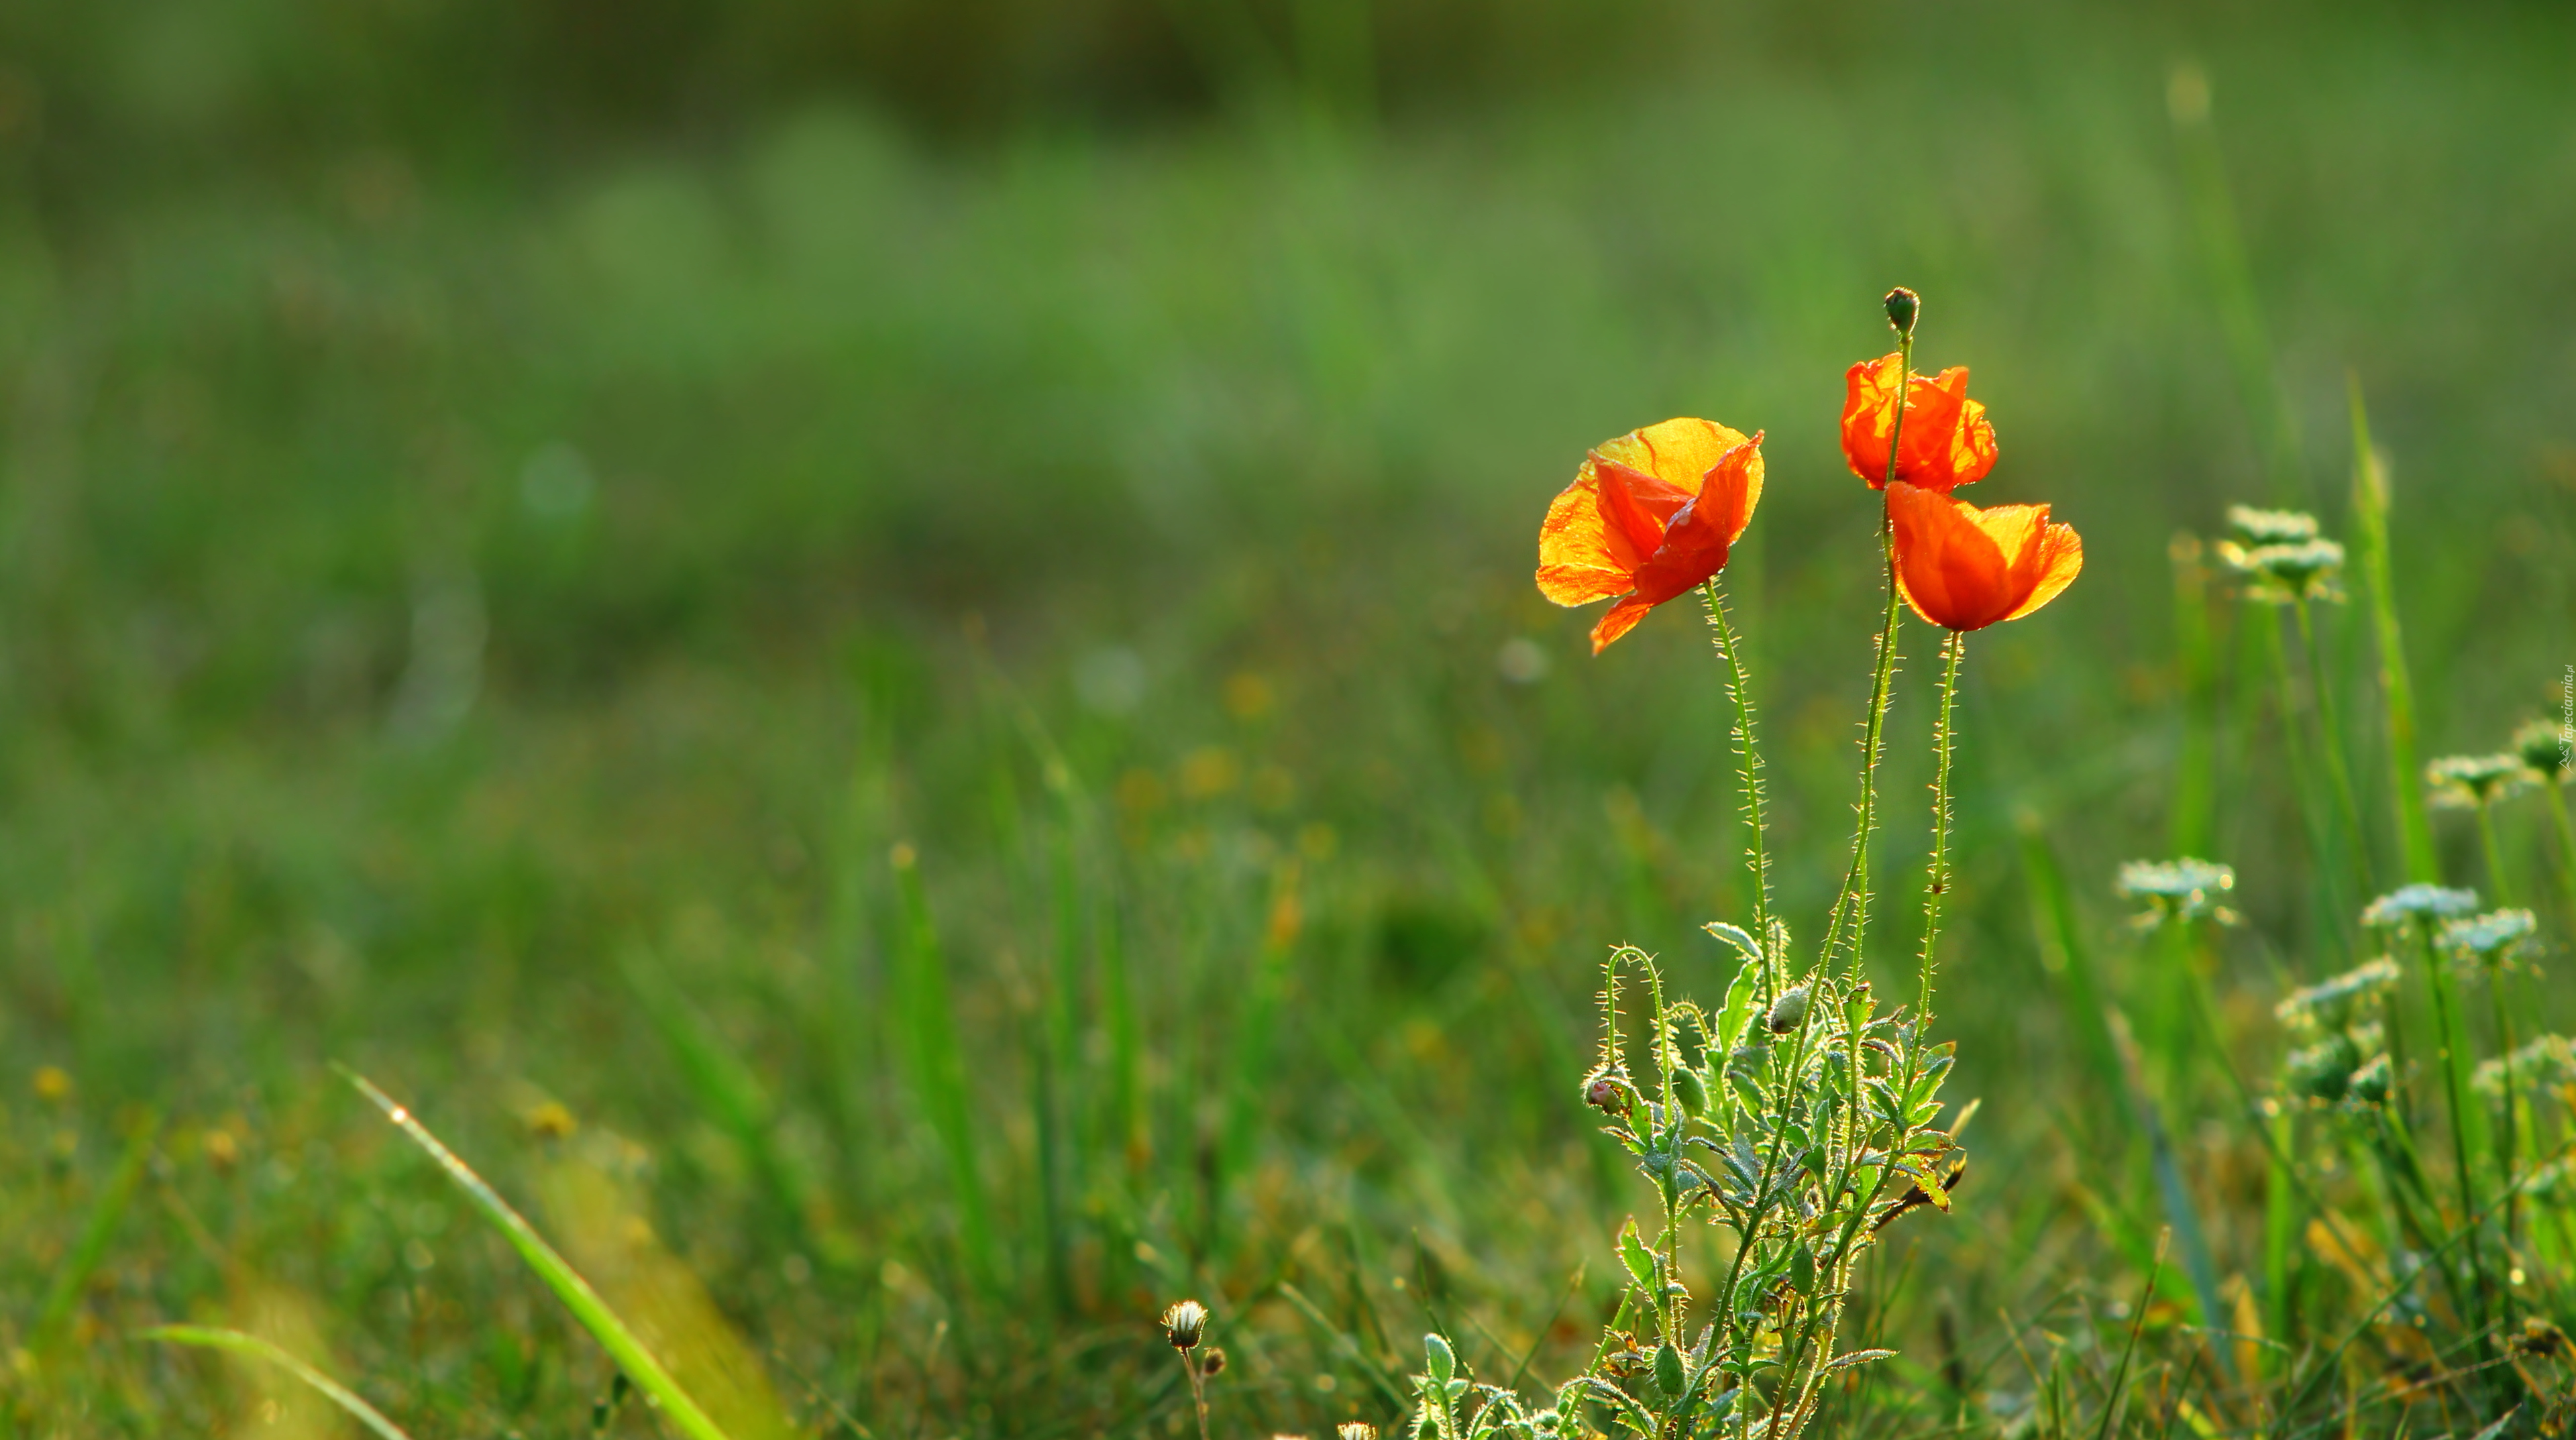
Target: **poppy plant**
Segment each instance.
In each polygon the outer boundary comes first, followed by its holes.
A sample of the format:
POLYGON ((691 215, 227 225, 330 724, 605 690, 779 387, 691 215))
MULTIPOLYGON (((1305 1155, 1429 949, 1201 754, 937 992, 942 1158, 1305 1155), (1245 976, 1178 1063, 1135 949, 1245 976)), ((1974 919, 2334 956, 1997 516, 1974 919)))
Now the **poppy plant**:
POLYGON ((1633 628, 1651 608, 1703 584, 1725 565, 1730 547, 1748 525, 1764 484, 1760 440, 1709 420, 1677 418, 1607 441, 1588 454, 1572 484, 1555 498, 1542 525, 1537 583, 1542 593, 1559 605, 1574 606, 1620 596, 1591 632, 1596 654, 1633 628))
POLYGON ((1966 398, 1969 370, 1963 366, 1948 368, 1935 377, 1912 375, 1908 382, 1898 458, 1891 476, 1889 464, 1890 431, 1896 428, 1895 378, 1905 365, 1903 351, 1855 364, 1847 372, 1847 398, 1842 420, 1842 443, 1850 469, 1874 489, 1884 488, 1890 479, 1941 492, 1982 479, 1995 464, 1999 450, 1983 404, 1966 398))
POLYGON ((2050 522, 2047 505, 2005 505, 1983 510, 1933 489, 1900 481, 1886 488, 1898 584, 1906 602, 1925 620, 1962 634, 2032 613, 2064 590, 2082 568, 2082 542, 2071 526, 2050 522))

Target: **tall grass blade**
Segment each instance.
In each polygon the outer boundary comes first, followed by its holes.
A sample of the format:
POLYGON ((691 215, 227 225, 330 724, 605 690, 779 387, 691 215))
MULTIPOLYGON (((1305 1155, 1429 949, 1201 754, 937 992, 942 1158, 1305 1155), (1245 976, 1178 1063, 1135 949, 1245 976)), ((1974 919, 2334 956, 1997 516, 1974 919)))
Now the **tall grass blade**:
POLYGON ((2036 815, 2024 812, 2019 821, 2022 862, 2036 937, 2045 967, 2059 973, 2068 1030, 2075 1038, 2078 1057, 2108 1100, 2125 1095, 2125 1079, 2108 1025, 2106 999, 2078 918, 2075 902, 2036 815))
POLYGON ((945 956, 920 878, 917 855, 907 843, 896 847, 892 858, 903 933, 898 942, 897 1029, 917 1104, 930 1124, 948 1167, 957 1210, 960 1239, 971 1274, 988 1295, 997 1287, 1000 1271, 995 1237, 982 1179, 963 1052, 949 990, 945 956))
POLYGON ((383 1440, 411 1440, 408 1435, 362 1397, 333 1380, 329 1375, 275 1344, 254 1335, 230 1329, 184 1325, 159 1326, 139 1332, 139 1338, 217 1350, 267 1362, 281 1368, 343 1410, 383 1440))
MULTIPOLYGON (((1281 865, 1274 876, 1269 913, 1250 988, 1230 1047, 1234 1064, 1228 1092, 1225 1130, 1220 1142, 1220 1190, 1248 1166, 1259 1137, 1263 1101, 1268 1092, 1279 1008, 1284 998, 1301 919, 1297 867, 1291 862, 1281 865)), ((1211 1215, 1212 1228, 1220 1221, 1221 1212, 1211 1215)), ((1211 1209, 1216 1211, 1218 1197, 1211 1197, 1211 1209)))
POLYGON ((679 994, 647 968, 641 957, 630 955, 621 967, 624 977, 677 1062, 681 1075, 702 1108, 737 1142, 780 1211, 801 1228, 806 1215, 807 1184, 778 1147, 775 1135, 775 1108, 763 1084, 679 994))
POLYGON ((514 1208, 410 1113, 364 1077, 342 1067, 341 1073, 406 1136, 430 1155, 610 1355, 631 1381, 656 1401, 675 1426, 694 1440, 727 1440, 725 1435, 599 1294, 514 1208))
POLYGON ((2248 416, 2257 433, 2276 503, 2313 509, 2312 485, 2306 470, 2295 412, 2278 378, 2272 348, 2225 171, 2224 158, 2213 119, 2210 78, 2196 63, 2176 65, 2168 79, 2168 105, 2182 167, 2187 204, 2199 238, 2232 366, 2248 416))
POLYGON ((77 1241, 54 1276, 31 1333, 29 1351, 41 1356, 59 1339, 83 1288, 104 1259, 117 1227, 129 1205, 159 1136, 161 1118, 157 1110, 148 1113, 134 1129, 116 1166, 88 1216, 77 1241))
POLYGON ((2385 711, 2386 744, 2406 877, 2410 883, 2438 883, 2440 876, 2418 761, 2415 699, 2394 595, 2388 526, 2390 502, 2387 479, 2370 438, 2366 408, 2357 377, 2348 377, 2354 458, 2351 506, 2351 525, 2358 566, 2369 592, 2385 711))
POLYGON ((2217 687, 2206 569, 2199 539, 2187 533, 2177 534, 2168 550, 2173 569, 2175 645, 2181 694, 2182 734, 2170 811, 2168 849, 2173 856, 2208 856, 2215 847, 2215 805, 2217 794, 2217 687))

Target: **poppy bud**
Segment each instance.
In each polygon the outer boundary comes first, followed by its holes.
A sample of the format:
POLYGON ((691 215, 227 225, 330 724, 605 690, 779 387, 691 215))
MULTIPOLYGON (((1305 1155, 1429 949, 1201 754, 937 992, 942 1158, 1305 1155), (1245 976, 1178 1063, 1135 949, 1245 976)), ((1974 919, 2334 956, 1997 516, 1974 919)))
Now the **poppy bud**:
POLYGON ((1679 1396, 1683 1391, 1686 1379, 1680 1354, 1671 1343, 1665 1342, 1657 1349, 1654 1359, 1654 1375, 1657 1386, 1668 1396, 1679 1396))
POLYGON ((1800 1295, 1812 1297, 1815 1291, 1817 1272, 1816 1258, 1811 1247, 1802 1244, 1792 1253, 1790 1269, 1790 1279, 1792 1286, 1800 1295))
POLYGON ((1206 1310, 1198 1301, 1186 1299, 1175 1303, 1166 1310, 1161 1318, 1169 1342, 1175 1349, 1187 1352, 1200 1345, 1208 1315, 1206 1310))
POLYGON ((1692 1116, 1704 1116, 1708 1108, 1708 1098, 1705 1085, 1696 1071, 1678 1068, 1672 1077, 1675 1094, 1683 1109, 1692 1116))
POLYGON ((1911 338, 1919 312, 1920 300, 1916 292, 1904 287, 1898 287, 1889 291, 1884 300, 1885 309, 1891 324, 1901 336, 1911 338))
POLYGON ((1784 1034, 1797 1029, 1804 1021, 1808 1012, 1809 992, 1806 986, 1801 985, 1787 990, 1778 996, 1768 1012, 1767 1026, 1774 1034, 1784 1034))
POLYGON ((1630 1107, 1618 1078, 1607 1071, 1592 1077, 1585 1086, 1584 1099, 1586 1104, 1613 1116, 1625 1113, 1630 1107))

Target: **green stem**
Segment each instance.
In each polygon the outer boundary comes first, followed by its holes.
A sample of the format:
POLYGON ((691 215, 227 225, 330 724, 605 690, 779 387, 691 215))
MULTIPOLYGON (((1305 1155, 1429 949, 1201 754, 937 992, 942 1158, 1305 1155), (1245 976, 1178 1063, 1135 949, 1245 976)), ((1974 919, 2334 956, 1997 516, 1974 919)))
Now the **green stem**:
POLYGON ((2504 1256, 2507 1283, 2503 1288, 2503 1325, 2509 1334, 2515 1324, 2511 1286, 2512 1254, 2517 1223, 2517 1189, 2515 1166, 2518 1088, 2510 1067, 2516 1039, 2502 994, 2504 975, 2501 963, 2489 964, 2486 974, 2498 1052, 2507 1067, 2501 1092, 2503 1110, 2497 1144, 2500 1183, 2505 1187, 2502 1207, 2504 1256))
POLYGON ((2463 1242, 2474 1281, 2480 1356, 2486 1359, 2491 1348, 2487 1315, 2488 1281, 2476 1229, 2480 1212, 2468 1148, 2468 1112, 2462 1089, 2462 1068, 2465 1062, 2447 974, 2432 941, 2429 922, 2418 921, 2417 932, 2435 1008, 2438 1031, 2438 1058, 2444 1081, 2461 1215, 2469 1230, 2463 1242))
POLYGON ((1727 665, 1729 689, 1736 708, 1735 738, 1737 742, 1743 802, 1750 833, 1749 852, 1754 882, 1755 939, 1764 957, 1761 1001, 1766 1007, 1775 998, 1779 979, 1771 934, 1771 882, 1767 858, 1762 767, 1756 741, 1756 716, 1747 673, 1736 636, 1726 614, 1717 578, 1713 576, 1702 588, 1719 654, 1727 665))
POLYGON ((2353 947, 2346 942, 2342 918, 2345 907, 2339 904, 2332 857, 2328 852, 2327 826, 2321 820, 2315 803, 2312 771, 2298 727, 2298 707, 2294 681, 2277 621, 2271 620, 2261 626, 2268 661, 2273 673, 2278 696, 2281 742, 2305 841, 2318 876, 2313 897, 2320 929, 2333 936, 2348 958, 2353 947))
POLYGON ((2366 411, 2356 376, 2349 379, 2354 469, 2351 511, 2361 570, 2369 589, 2384 701, 2388 760, 2405 861, 2405 877, 2411 883, 2440 883, 2439 867, 2426 810, 2417 758, 2414 698, 2394 596, 2387 524, 2389 501, 2387 481, 2370 441, 2366 411))
POLYGON ((2576 926, 2576 817, 2571 817, 2563 786, 2553 777, 2544 777, 2543 782, 2559 836, 2568 904, 2568 920, 2571 926, 2576 926))
POLYGON ((2493 820, 2491 804, 2482 798, 2476 805, 2476 817, 2483 855, 2490 881, 2490 888, 2498 906, 2512 907, 2515 903, 2513 886, 2503 861, 2493 820))
POLYGON ((2369 849, 2345 755, 2344 734, 2309 603, 2304 596, 2294 601, 2294 611, 2309 669, 2324 767, 2342 823, 2342 834, 2358 895, 2368 896, 2374 889, 2369 849))
MULTIPOLYGON (((1875 783, 1892 681, 1901 604, 1893 551, 1892 521, 1883 508, 1880 536, 1887 583, 1886 612, 1878 638, 1872 697, 1866 727, 1861 794, 1850 862, 1831 914, 1819 959, 1820 967, 1829 964, 1849 920, 1850 975, 1857 980, 1860 970, 1868 900, 1868 844, 1874 828, 1875 783)), ((1900 333, 1896 411, 1891 426, 1885 484, 1892 485, 1897 479, 1906 394, 1910 384, 1911 333, 1900 333)))
POLYGON ((1955 630, 1946 637, 1944 669, 1936 734, 1936 779, 1934 789, 1934 830, 1926 896, 1925 927, 1920 963, 1919 998, 1915 1023, 1919 1030, 1931 1012, 1932 991, 1947 880, 1946 857, 1951 820, 1950 781, 1954 747, 1954 705, 1966 634, 1955 630))

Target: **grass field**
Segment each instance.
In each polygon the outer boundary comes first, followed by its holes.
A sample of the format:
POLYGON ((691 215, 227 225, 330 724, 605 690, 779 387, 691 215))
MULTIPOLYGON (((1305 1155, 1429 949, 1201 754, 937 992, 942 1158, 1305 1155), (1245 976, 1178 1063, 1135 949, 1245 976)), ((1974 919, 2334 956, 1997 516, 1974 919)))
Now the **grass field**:
MULTIPOLYGON (((1886 349, 1885 288, 1924 292, 1921 365, 1972 364, 2004 453, 1979 502, 2048 499, 2087 539, 2084 579, 1970 659, 1942 1029, 1961 1049, 1949 1096, 1982 1099, 1956 1214, 1906 1219, 1871 1263, 1858 1326, 1902 1351, 1848 1395, 1838 1425, 2068 1433, 2038 1372, 2095 1374, 2120 1340, 2165 1218, 2149 1150, 2082 1044, 2082 984, 2137 1013, 2228 1316, 2169 1271, 2147 1315, 2169 1390, 2261 1348, 2194 1337, 2276 1314, 2260 1122, 2211 1057, 2158 1046, 2179 960, 2125 926, 2115 865, 2195 849, 2238 868, 2237 910, 2202 964, 2241 1077, 2273 1084, 2279 995, 2364 958, 2319 892, 2252 607, 2176 582, 2175 533, 2217 536, 2232 501, 2311 508, 2345 534, 2355 383, 2392 474, 2393 557, 2425 757, 2497 749, 2522 719, 2555 714, 2576 650, 2576 122, 2567 16, 2539 8, 2150 19, 2007 5, 1920 16, 1897 42, 1778 26, 1682 77, 1433 114, 1265 106, 1184 125, 932 145, 855 105, 804 105, 718 141, 643 147, 513 186, 445 180, 374 149, 319 167, 167 177, 76 212, 0 209, 0 1080, 0 1414, 26 1435, 322 1430, 338 1421, 275 1371, 135 1338, 166 1322, 250 1329, 350 1383, 414 1435, 653 1433, 657 1422, 455 1188, 330 1069, 341 1061, 410 1106, 565 1249, 735 1435, 1180 1434, 1190 1396, 1149 1321, 1183 1293, 1207 1300, 1234 1365, 1210 1387, 1219 1430, 1254 1435, 1399 1415, 1396 1381, 1435 1325, 1484 1373, 1579 1365, 1617 1293, 1610 1236, 1645 1195, 1579 1106, 1600 956, 1627 940, 1712 1001, 1732 962, 1699 924, 1748 914, 1724 692, 1698 619, 1673 605, 1600 659, 1529 583, 1536 521, 1590 444, 1675 413, 1768 430, 1769 491, 1726 577, 1768 727, 1780 886, 1794 928, 1817 928, 1841 871, 1879 585, 1870 502, 1835 448, 1843 366, 1886 349)), ((2360 585, 2320 635, 2379 889, 2403 877, 2360 585)), ((2546 807, 2498 807, 2505 881, 2547 939, 2525 1024, 2567 1027, 2570 904, 2546 807)), ((1909 631, 1878 867, 1910 884, 1926 841, 1932 639, 1909 631)), ((2445 878, 2497 893, 2471 824, 2435 814, 2445 878)), ((1909 973, 1914 903, 1889 880, 1884 973, 1909 973)), ((2211 1400, 2192 1426, 2252 1428, 2211 1400)))

